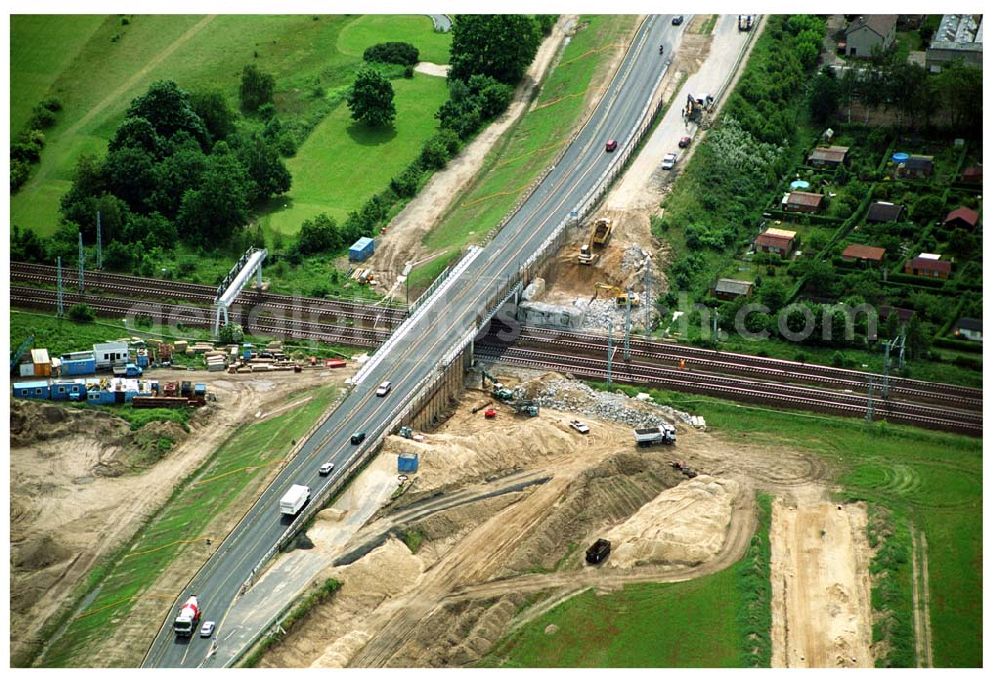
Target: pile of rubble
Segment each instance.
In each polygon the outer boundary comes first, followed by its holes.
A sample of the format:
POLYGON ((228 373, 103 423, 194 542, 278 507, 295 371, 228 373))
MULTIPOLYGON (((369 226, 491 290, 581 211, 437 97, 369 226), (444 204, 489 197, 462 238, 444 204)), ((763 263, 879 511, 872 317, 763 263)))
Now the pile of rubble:
POLYGON ((565 379, 546 381, 535 390, 524 384, 512 388, 516 399, 530 398, 536 400, 539 406, 622 423, 638 428, 655 426, 661 423, 679 421, 691 426, 704 427, 703 418, 655 404, 649 401, 630 398, 622 392, 611 393, 595 390, 582 383, 565 379), (535 394, 528 395, 529 390, 535 394))
MULTIPOLYGON (((616 333, 620 334, 624 328, 626 308, 619 308, 614 299, 596 299, 588 303, 585 299, 578 299, 574 305, 586 307, 582 325, 586 329, 606 333, 609 320, 611 321, 616 333)), ((631 307, 631 324, 633 330, 644 330, 646 323, 646 312, 645 297, 643 293, 638 293, 639 298, 631 307)), ((649 309, 651 323, 655 325, 660 314, 652 300, 649 309)))
POLYGON ((646 259, 650 254, 643 250, 639 244, 632 243, 623 250, 620 267, 621 273, 627 276, 643 269, 646 259))

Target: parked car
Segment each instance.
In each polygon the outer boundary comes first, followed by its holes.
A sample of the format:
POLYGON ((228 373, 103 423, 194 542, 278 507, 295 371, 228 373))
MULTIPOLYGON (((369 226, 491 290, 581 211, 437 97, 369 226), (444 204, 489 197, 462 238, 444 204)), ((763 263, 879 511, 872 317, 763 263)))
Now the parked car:
POLYGON ((363 431, 352 433, 351 438, 351 444, 356 445, 360 444, 366 437, 366 433, 363 431))
POLYGON ((582 434, 589 433, 590 429, 588 425, 585 424, 578 420, 572 420, 568 423, 573 429, 582 434))
POLYGON ((380 384, 377 388, 376 392, 376 396, 380 397, 384 397, 390 392, 391 388, 391 382, 387 381, 380 384))
POLYGON ((330 462, 322 464, 319 470, 319 475, 324 476, 328 475, 332 471, 334 467, 334 463, 330 462))
POLYGON ((683 136, 679 141, 678 146, 683 149, 689 146, 691 142, 691 136, 683 136))
POLYGON ((671 21, 672 25, 677 26, 682 24, 683 20, 683 15, 675 15, 672 19, 671 21))
POLYGON ((661 169, 665 170, 669 170, 673 168, 677 160, 677 154, 673 153, 668 153, 664 158, 661 164, 661 169))
POLYGON ((609 139, 606 144, 606 152, 612 152, 616 150, 618 146, 617 139, 609 139))
POLYGON ((215 629, 216 625, 214 621, 205 621, 200 630, 200 636, 206 638, 211 637, 215 629))

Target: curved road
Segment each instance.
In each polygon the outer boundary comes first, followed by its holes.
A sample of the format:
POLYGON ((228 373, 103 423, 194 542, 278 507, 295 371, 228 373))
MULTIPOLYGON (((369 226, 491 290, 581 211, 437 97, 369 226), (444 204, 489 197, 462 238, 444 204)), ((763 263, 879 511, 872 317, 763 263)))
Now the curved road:
MULTIPOLYGON (((361 447, 371 446, 380 434, 373 431, 392 416, 395 395, 406 395, 434 370, 441 357, 474 325, 498 287, 506 282, 592 188, 619 153, 605 153, 604 144, 609 137, 622 141, 641 116, 683 27, 671 27, 669 16, 657 15, 645 19, 627 52, 621 66, 593 115, 559 162, 500 234, 484 249, 447 293, 399 341, 400 350, 383 360, 345 399, 335 412, 313 434, 198 573, 187 592, 179 596, 144 661, 146 667, 224 666, 234 651, 227 649, 227 614, 251 570, 288 527, 278 509, 278 501, 292 483, 309 484, 315 497, 338 476, 319 478, 317 468, 326 461, 334 462, 338 472, 347 467, 360 451, 348 442, 351 432, 366 430, 370 437, 361 447), (206 620, 217 621, 218 653, 209 657, 210 641, 202 638, 176 639, 171 629, 172 617, 189 593, 197 594, 206 620), (386 379, 392 381, 394 391, 386 398, 375 398, 374 387, 386 379), (658 55, 658 44, 664 43, 665 55, 658 55)), ((252 589, 242 598, 253 598, 252 589)))

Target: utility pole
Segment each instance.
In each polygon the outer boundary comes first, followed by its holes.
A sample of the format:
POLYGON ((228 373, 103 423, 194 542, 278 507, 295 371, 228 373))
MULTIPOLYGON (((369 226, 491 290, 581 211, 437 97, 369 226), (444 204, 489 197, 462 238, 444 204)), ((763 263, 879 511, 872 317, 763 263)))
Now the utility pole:
POLYGON ((713 348, 717 347, 718 327, 718 312, 717 308, 713 308, 712 325, 712 340, 713 348))
POLYGON ((608 337, 607 360, 607 387, 610 388, 612 380, 612 367, 613 345, 613 340, 612 336, 613 330, 613 321, 609 316, 608 323, 608 337))
POLYGON ((83 295, 84 287, 84 249, 83 245, 82 232, 78 232, 78 281, 79 293, 83 295))
POLYGON ((870 423, 873 421, 874 411, 874 378, 869 374, 868 387, 868 393, 866 417, 866 421, 870 423))
POLYGON ((62 317, 64 313, 63 288, 62 281, 61 256, 57 256, 57 312, 58 316, 62 317))
POLYGON ((645 262, 645 324, 647 337, 651 336, 652 329, 651 328, 651 257, 647 255, 645 262))
POLYGON ((630 345, 631 323, 631 309, 632 291, 630 287, 626 291, 626 306, 624 330, 624 357, 626 362, 630 362, 630 345))
POLYGON ((97 214, 96 231, 97 261, 96 265, 98 270, 102 269, 102 242, 101 219, 101 215, 99 210, 97 214))
POLYGON ((901 331, 901 341, 899 351, 899 368, 901 372, 905 365, 905 353, 906 329, 906 325, 904 324, 901 331))

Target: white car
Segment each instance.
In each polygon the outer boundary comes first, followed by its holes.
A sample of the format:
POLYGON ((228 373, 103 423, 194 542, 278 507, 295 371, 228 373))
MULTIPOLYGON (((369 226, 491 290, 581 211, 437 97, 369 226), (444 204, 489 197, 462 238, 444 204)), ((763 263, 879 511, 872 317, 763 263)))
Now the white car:
POLYGON ((384 397, 390 392, 391 388, 391 383, 387 381, 378 386, 376 392, 376 396, 380 397, 384 397))
POLYGON ((677 160, 677 154, 673 153, 668 153, 664 158, 661 164, 661 169, 665 170, 669 170, 673 168, 677 160))
POLYGON ((334 467, 334 463, 328 462, 322 465, 319 469, 319 475, 323 476, 327 475, 332 471, 334 467))
POLYGON ((213 621, 205 621, 200 630, 200 637, 206 638, 212 636, 216 626, 216 623, 213 621))
POLYGON ((583 423, 578 420, 573 420, 569 422, 570 426, 578 432, 582 434, 587 434, 590 430, 589 426, 583 423))

